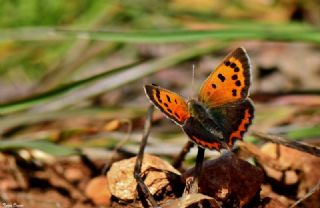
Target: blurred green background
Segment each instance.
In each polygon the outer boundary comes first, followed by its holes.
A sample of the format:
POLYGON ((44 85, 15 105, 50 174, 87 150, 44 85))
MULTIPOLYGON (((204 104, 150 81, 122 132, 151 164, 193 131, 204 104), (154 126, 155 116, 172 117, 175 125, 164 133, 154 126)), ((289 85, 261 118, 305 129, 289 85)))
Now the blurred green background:
MULTIPOLYGON (((0 122, 0 134, 5 138, 26 136, 32 138, 55 138, 53 132, 65 131, 75 133, 74 129, 104 126, 96 120, 73 122, 62 119, 89 118, 103 117, 103 123, 116 118, 138 118, 144 115, 148 102, 143 93, 143 85, 147 83, 155 83, 190 97, 205 78, 226 54, 238 46, 245 46, 252 60, 254 79, 251 93, 255 101, 263 103, 284 93, 304 95, 308 95, 307 99, 280 97, 275 103, 291 104, 300 99, 297 105, 318 106, 320 68, 319 57, 320 33, 320 6, 318 0, 254 0, 169 0, 165 1, 131 0, 112 1, 100 0, 93 1, 89 0, 74 1, 50 0, 46 1, 36 0, 14 0, 10 1, 0 0, 0 114, 2 118, 0 122), (196 67, 196 84, 193 90, 190 84, 193 63, 196 67), (50 121, 56 121, 55 125, 45 126, 50 121), (47 129, 50 133, 39 134, 47 129)), ((268 130, 276 125, 284 125, 286 120, 297 113, 296 109, 290 105, 282 105, 270 110, 262 107, 256 120, 258 130, 268 130), (265 118, 273 112, 273 118, 265 118)), ((304 119, 296 125, 308 130, 300 138, 310 134, 314 137, 319 135, 319 128, 316 124, 319 112, 313 109, 309 113, 316 116, 311 124, 306 124, 304 119)), ((276 128, 275 133, 291 132, 297 128, 276 128)))

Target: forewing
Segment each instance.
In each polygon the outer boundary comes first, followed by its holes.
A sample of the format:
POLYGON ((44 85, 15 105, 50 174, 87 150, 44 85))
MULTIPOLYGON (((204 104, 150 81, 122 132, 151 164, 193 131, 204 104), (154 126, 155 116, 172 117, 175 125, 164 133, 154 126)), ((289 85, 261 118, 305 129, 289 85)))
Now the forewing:
POLYGON ((181 125, 185 122, 186 119, 190 117, 187 104, 183 97, 182 97, 175 93, 157 86, 151 85, 146 85, 145 87, 145 91, 147 95, 151 102, 167 116, 178 124, 181 125))
POLYGON ((212 107, 218 106, 243 99, 247 97, 250 84, 251 75, 250 68, 250 64, 248 56, 244 48, 237 48, 225 58, 221 64, 212 72, 203 84, 200 90, 199 96, 199 100, 207 106, 212 107))

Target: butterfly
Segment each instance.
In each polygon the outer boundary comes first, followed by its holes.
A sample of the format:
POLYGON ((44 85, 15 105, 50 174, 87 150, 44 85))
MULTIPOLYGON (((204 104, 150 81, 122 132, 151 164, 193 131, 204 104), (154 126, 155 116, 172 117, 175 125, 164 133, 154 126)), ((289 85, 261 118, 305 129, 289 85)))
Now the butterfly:
POLYGON ((233 146, 236 140, 242 140, 244 135, 251 123, 254 116, 254 107, 252 102, 248 97, 249 89, 251 82, 251 68, 249 58, 245 49, 241 47, 236 49, 224 58, 223 62, 215 69, 203 83, 199 92, 198 99, 191 99, 187 101, 181 96, 173 92, 155 85, 145 85, 145 93, 152 103, 170 119, 180 126, 192 141, 201 147, 213 150, 229 149, 233 146))

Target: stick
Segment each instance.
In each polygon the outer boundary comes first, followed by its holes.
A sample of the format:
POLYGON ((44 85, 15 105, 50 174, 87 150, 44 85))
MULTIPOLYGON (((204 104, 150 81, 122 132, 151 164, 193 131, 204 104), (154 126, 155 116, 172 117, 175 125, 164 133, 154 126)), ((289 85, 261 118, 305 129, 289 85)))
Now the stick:
POLYGON ((320 179, 318 182, 307 194, 297 201, 292 205, 288 208, 293 208, 295 207, 300 203, 306 199, 319 190, 320 190, 320 179))
POLYGON ((262 139, 270 142, 279 144, 301 151, 320 157, 320 148, 313 146, 290 140, 284 137, 277 136, 273 135, 266 134, 258 132, 253 132, 252 135, 262 139))
POLYGON ((159 207, 156 201, 153 197, 148 188, 145 184, 141 176, 141 169, 143 160, 144 150, 146 146, 148 137, 150 133, 152 117, 154 108, 152 104, 148 109, 146 121, 141 143, 140 146, 139 152, 137 156, 136 162, 134 170, 134 176, 137 182, 137 183, 145 197, 148 199, 152 206, 152 207, 157 208, 159 207))
POLYGON ((105 175, 110 168, 115 159, 118 152, 121 147, 130 140, 130 138, 132 131, 132 121, 127 119, 121 120, 122 123, 127 123, 128 127, 127 131, 127 135, 124 140, 120 141, 116 146, 111 153, 109 160, 106 162, 102 170, 102 174, 105 175))
POLYGON ((189 183, 191 184, 190 186, 186 186, 186 194, 194 194, 198 193, 199 181, 199 179, 201 175, 202 168, 204 157, 204 155, 205 149, 199 146, 198 147, 198 151, 196 161, 195 170, 194 168, 193 178, 191 182, 189 183))
POLYGON ((178 155, 174 160, 173 165, 174 168, 179 169, 181 167, 182 163, 184 160, 186 155, 194 145, 194 143, 188 140, 188 141, 184 146, 183 148, 178 155))

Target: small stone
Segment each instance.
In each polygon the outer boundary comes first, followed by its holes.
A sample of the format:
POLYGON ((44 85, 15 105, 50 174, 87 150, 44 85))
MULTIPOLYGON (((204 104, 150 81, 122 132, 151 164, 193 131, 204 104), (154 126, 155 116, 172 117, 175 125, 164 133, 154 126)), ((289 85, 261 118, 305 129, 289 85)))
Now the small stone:
POLYGON ((108 188, 108 182, 106 177, 104 176, 98 176, 98 177, 91 179, 86 188, 85 191, 86 196, 92 200, 96 205, 103 205, 107 206, 110 205, 111 201, 111 194, 108 188))
MULTIPOLYGON (((199 180, 199 184, 200 192, 206 195, 210 196, 223 203, 228 203, 227 207, 231 207, 230 201, 234 201, 233 205, 242 207, 251 201, 256 194, 260 192, 260 187, 263 181, 264 177, 262 170, 255 166, 245 161, 240 159, 235 155, 231 152, 229 152, 216 159, 204 162, 202 170, 202 174, 199 180)), ((184 179, 193 174, 194 169, 190 169, 183 175, 184 179)))
POLYGON ((82 178, 83 180, 84 175, 83 171, 76 167, 69 167, 71 168, 67 168, 64 172, 64 174, 65 178, 71 182, 77 182, 81 180, 82 178))
MULTIPOLYGON (((136 157, 131 157, 133 158, 122 160, 113 164, 107 174, 109 184, 109 188, 113 196, 125 201, 132 200, 136 199, 138 194, 137 189, 137 183, 134 177, 134 169, 136 157)), ((179 178, 180 174, 177 170, 173 168, 170 164, 163 160, 155 156, 145 154, 143 160, 141 174, 143 177, 145 183, 152 195, 159 193, 165 188, 168 190, 167 186, 170 184, 170 177, 174 177, 179 178)))

